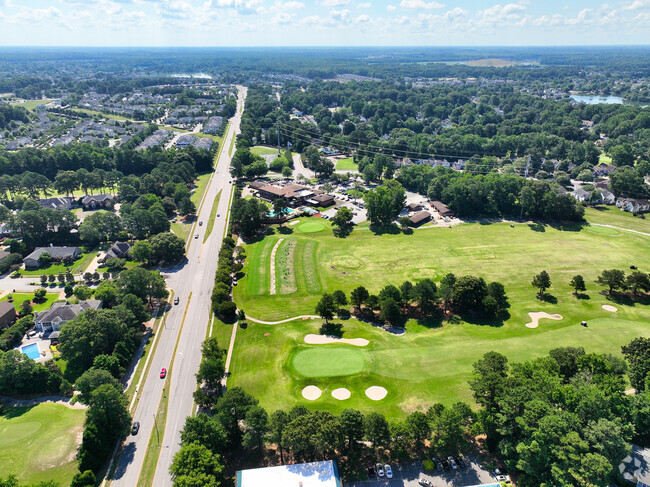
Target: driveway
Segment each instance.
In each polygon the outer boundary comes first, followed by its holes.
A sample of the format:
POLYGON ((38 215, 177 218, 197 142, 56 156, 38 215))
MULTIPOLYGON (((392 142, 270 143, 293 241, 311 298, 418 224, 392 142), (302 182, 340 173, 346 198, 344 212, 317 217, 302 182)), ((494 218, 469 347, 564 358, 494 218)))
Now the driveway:
POLYGON ((372 486, 391 487, 420 487, 418 483, 418 478, 424 478, 430 480, 434 487, 457 487, 487 485, 499 485, 484 467, 474 459, 469 457, 464 457, 467 464, 466 468, 457 470, 451 470, 447 472, 437 472, 430 474, 426 474, 421 462, 417 462, 401 464, 391 464, 393 475, 393 479, 369 479, 369 480, 346 483, 344 487, 368 487, 372 486))

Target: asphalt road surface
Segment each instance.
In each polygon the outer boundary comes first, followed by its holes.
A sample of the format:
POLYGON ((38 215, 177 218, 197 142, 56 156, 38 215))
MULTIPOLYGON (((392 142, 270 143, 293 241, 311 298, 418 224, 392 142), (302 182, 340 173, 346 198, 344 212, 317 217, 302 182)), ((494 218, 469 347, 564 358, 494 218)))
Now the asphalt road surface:
POLYGON ((240 108, 245 100, 246 88, 238 87, 238 109, 231 121, 215 171, 208 184, 205 193, 205 202, 197 216, 197 221, 204 221, 202 226, 196 225, 191 235, 186 262, 174 269, 165 271, 167 286, 173 289, 180 302, 170 310, 153 356, 149 370, 139 392, 140 399, 133 417, 141 425, 138 435, 127 438, 111 481, 114 486, 132 487, 137 485, 149 441, 152 435, 159 435, 163 440, 161 451, 153 483, 155 487, 172 486, 169 468, 174 455, 179 450, 180 432, 184 425, 186 417, 194 413, 193 393, 196 388, 196 377, 201 357, 201 344, 205 338, 210 320, 210 301, 221 243, 227 227, 228 206, 233 188, 229 172, 230 159, 228 152, 232 139, 239 131, 241 116, 240 108), (220 190, 221 194, 214 226, 209 238, 203 244, 203 239, 214 200, 220 190), (162 424, 162 417, 159 413, 158 407, 163 394, 168 395, 169 400, 166 424, 162 424), (159 377, 163 367, 171 374, 169 390, 162 389, 165 381, 159 377), (172 368, 171 363, 177 341, 176 354, 172 368))

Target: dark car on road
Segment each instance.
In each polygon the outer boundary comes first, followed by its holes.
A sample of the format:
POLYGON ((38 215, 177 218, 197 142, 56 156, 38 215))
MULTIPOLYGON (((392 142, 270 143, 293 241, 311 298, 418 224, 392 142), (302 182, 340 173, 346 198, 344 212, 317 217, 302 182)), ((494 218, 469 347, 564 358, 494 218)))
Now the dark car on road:
POLYGON ((140 427, 140 423, 136 421, 136 422, 133 423, 131 430, 131 434, 135 436, 138 432, 140 427))

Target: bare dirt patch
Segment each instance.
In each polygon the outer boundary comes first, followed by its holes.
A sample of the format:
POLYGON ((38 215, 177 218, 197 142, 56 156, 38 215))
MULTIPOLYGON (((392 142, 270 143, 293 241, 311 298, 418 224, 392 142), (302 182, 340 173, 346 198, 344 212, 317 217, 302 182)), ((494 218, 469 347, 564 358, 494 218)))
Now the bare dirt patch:
POLYGON ((309 334, 305 336, 305 343, 310 344, 318 344, 341 343, 348 344, 358 346, 365 346, 369 344, 369 340, 362 338, 356 338, 352 339, 340 338, 332 336, 321 335, 313 334, 309 334))
POLYGON ((613 312, 617 312, 618 311, 617 307, 610 305, 605 304, 601 306, 603 307, 602 308, 607 311, 613 312))
POLYGON ((537 328, 539 325, 539 319, 545 319, 560 320, 564 318, 558 314, 551 314, 544 312, 528 312, 529 315, 532 321, 524 326, 531 328, 537 328))

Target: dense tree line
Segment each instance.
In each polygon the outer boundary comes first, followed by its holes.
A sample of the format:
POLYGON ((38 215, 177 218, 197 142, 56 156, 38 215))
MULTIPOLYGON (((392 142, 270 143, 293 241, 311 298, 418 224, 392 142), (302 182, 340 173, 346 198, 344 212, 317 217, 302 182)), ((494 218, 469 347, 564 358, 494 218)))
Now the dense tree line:
POLYGON ((235 316, 236 306, 231 297, 233 274, 237 274, 243 267, 242 263, 245 256, 242 247, 236 247, 233 237, 225 237, 220 250, 217 270, 215 276, 215 285, 212 292, 211 299, 213 312, 223 320, 232 320, 235 316))
MULTIPOLYGON (((646 392, 632 396, 625 395, 627 363, 619 357, 587 353, 581 348, 565 347, 551 350, 548 356, 521 363, 510 364, 504 355, 492 351, 474 364, 474 375, 470 382, 475 399, 482 407, 478 417, 486 433, 488 447, 499 456, 509 470, 520 472, 518 484, 524 487, 544 485, 606 486, 618 480, 618 466, 628 453, 630 441, 634 438, 638 441, 648 438, 648 397, 646 392)), ((644 363, 648 348, 647 339, 636 339, 622 350, 629 360, 633 384, 637 385, 644 380, 647 369, 644 363)))

